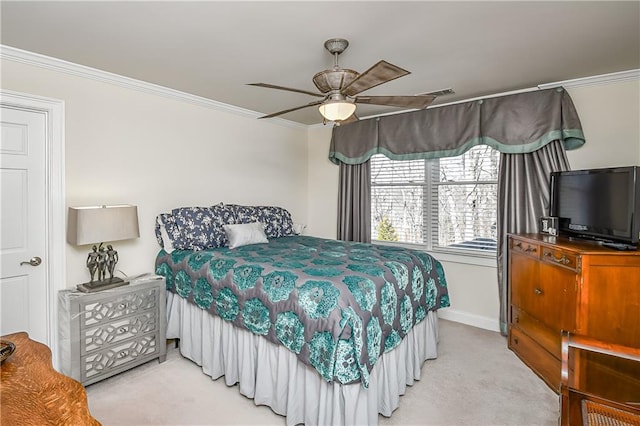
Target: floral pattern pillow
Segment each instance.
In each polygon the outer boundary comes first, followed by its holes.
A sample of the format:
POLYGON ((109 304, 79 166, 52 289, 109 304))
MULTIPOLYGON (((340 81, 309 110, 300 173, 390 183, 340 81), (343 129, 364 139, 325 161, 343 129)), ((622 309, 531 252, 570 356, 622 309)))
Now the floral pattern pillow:
POLYGON ((293 223, 290 213, 285 208, 270 206, 253 206, 231 205, 225 205, 234 210, 237 222, 242 224, 260 222, 264 224, 265 228, 265 233, 268 238, 277 238, 291 235, 295 235, 293 223))
POLYGON ((270 206, 259 206, 225 205, 221 203, 208 207, 185 207, 173 209, 171 213, 163 213, 158 215, 156 220, 155 233, 159 245, 170 253, 173 249, 184 250, 203 250, 211 248, 228 246, 229 240, 222 226, 228 224, 245 224, 259 222, 264 223, 266 237, 270 239, 286 236, 296 235, 291 215, 285 208, 270 206), (166 231, 169 241, 164 241, 162 230, 162 225, 166 231))
POLYGON ((210 207, 189 207, 174 209, 172 212, 176 226, 179 232, 177 237, 174 241, 174 247, 183 250, 202 250, 210 248, 228 246, 228 240, 222 225, 236 223, 234 212, 226 206, 222 205, 215 205, 210 207))

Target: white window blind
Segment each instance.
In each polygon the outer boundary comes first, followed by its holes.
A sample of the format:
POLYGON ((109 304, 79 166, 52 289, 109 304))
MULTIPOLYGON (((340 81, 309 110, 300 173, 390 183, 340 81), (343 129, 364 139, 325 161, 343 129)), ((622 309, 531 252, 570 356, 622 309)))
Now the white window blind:
POLYGON ((372 205, 372 236, 374 240, 401 242, 426 245, 428 249, 443 248, 454 250, 475 250, 496 251, 497 180, 500 153, 487 146, 483 145, 471 149, 461 156, 430 160, 393 161, 382 155, 373 156, 371 160, 372 205))

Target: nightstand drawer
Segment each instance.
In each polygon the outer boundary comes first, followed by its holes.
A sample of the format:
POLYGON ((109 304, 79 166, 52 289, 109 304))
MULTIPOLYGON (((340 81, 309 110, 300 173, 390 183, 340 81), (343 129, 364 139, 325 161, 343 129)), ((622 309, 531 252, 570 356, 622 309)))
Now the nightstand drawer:
POLYGON ((96 327, 97 328, 86 329, 81 332, 81 339, 84 339, 85 344, 81 346, 81 354, 84 355, 91 352, 104 349, 125 340, 137 337, 138 336, 151 333, 158 329, 158 319, 155 311, 150 311, 141 315, 126 318, 96 327))
POLYGON ((116 297, 105 298, 90 302, 82 303, 80 308, 82 313, 80 327, 85 328, 93 327, 105 323, 109 323, 120 318, 137 314, 144 311, 157 309, 158 293, 159 289, 156 287, 130 291, 126 293, 121 294, 116 297))
POLYGON ((81 357, 82 371, 82 382, 86 384, 92 383, 106 377, 128 369, 147 361, 158 357, 160 350, 157 334, 150 334, 131 341, 126 341, 107 349, 85 357, 81 357))

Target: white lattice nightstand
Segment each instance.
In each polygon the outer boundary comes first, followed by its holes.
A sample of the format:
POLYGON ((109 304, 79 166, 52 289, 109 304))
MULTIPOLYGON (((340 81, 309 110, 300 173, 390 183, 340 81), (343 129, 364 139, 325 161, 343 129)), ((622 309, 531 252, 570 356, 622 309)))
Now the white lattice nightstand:
POLYGON ((59 343, 61 372, 79 381, 85 386, 158 358, 160 363, 166 359, 166 324, 165 279, 159 276, 147 276, 133 281, 129 285, 93 293, 84 293, 70 289, 60 291, 59 296, 59 343))

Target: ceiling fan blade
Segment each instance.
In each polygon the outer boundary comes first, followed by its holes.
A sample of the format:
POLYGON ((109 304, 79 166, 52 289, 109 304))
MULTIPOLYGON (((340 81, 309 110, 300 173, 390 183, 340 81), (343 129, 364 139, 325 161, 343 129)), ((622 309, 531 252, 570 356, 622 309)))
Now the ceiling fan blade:
POLYGON ((446 89, 442 89, 419 94, 420 95, 434 95, 439 97, 442 96, 455 94, 455 91, 451 88, 444 88, 446 89))
POLYGON ((325 100, 321 100, 319 101, 315 101, 308 104, 284 110, 267 115, 258 118, 261 119, 270 118, 285 114, 294 111, 305 108, 322 104, 325 100))
POLYGON ((417 95, 413 96, 359 96, 355 98, 355 103, 366 104, 381 105, 399 107, 418 109, 426 108, 429 105, 436 99, 436 95, 417 95))
POLYGON ((267 88, 282 90, 300 93, 318 97, 324 97, 325 95, 312 92, 300 89, 291 88, 282 86, 275 85, 264 83, 249 83, 248 85, 267 88))
POLYGON ((387 62, 383 60, 381 60, 366 71, 361 74, 340 92, 347 96, 353 96, 361 92, 400 77, 410 74, 410 72, 387 62))

